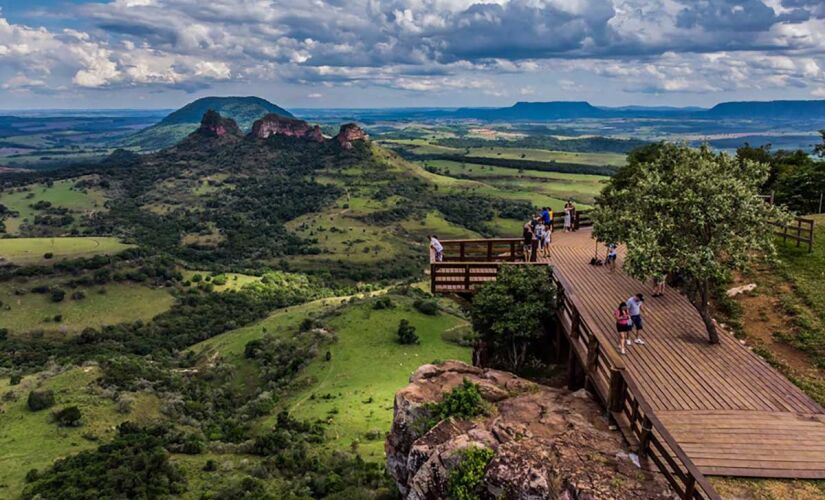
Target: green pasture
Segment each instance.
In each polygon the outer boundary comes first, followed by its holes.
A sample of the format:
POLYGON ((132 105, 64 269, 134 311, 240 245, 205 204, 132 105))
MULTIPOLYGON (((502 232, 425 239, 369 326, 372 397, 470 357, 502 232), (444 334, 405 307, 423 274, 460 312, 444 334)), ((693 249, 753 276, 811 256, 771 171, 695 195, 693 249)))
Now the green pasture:
POLYGON ((156 396, 143 393, 134 394, 134 403, 129 414, 117 413, 115 401, 97 395, 88 389, 101 374, 98 368, 90 366, 74 368, 44 380, 38 375, 26 376, 20 385, 10 386, 8 378, 0 378, 0 394, 11 392, 14 396, 0 399, 0 498, 17 498, 22 490, 26 473, 33 468, 43 470, 56 459, 88 449, 94 448, 111 439, 117 425, 126 420, 145 424, 160 417, 160 401, 156 396), (61 428, 51 421, 52 410, 77 405, 83 415, 82 426, 77 428, 61 428), (29 392, 35 388, 54 390, 56 403, 53 408, 34 412, 29 410, 26 403, 29 392))
POLYGON ((58 286, 67 293, 61 302, 53 302, 49 293, 39 294, 31 292, 32 288, 39 285, 51 286, 60 284, 43 279, 31 279, 24 282, 8 281, 0 283, 0 324, 14 334, 18 334, 40 330, 58 335, 72 335, 80 332, 87 327, 98 327, 139 320, 147 321, 170 308, 174 302, 174 298, 167 290, 131 283, 109 283, 105 285, 73 289, 63 286, 58 286), (71 294, 79 290, 85 294, 85 298, 78 300, 71 299, 71 294), (54 320, 57 315, 63 316, 58 323, 54 320), (19 296, 15 291, 26 292, 19 296))
POLYGON ((442 340, 442 333, 467 324, 464 320, 450 314, 442 313, 436 316, 426 316, 413 309, 409 298, 390 295, 397 307, 387 310, 373 310, 369 302, 351 307, 326 322, 327 327, 335 332, 337 341, 329 347, 332 359, 328 362, 319 355, 305 371, 296 385, 303 388, 288 401, 288 408, 295 417, 312 420, 319 419, 327 422, 327 439, 323 446, 330 450, 351 448, 355 441, 357 450, 366 460, 383 461, 384 434, 390 427, 392 419, 394 395, 400 389, 407 385, 410 374, 423 364, 437 360, 456 359, 469 362, 471 355, 470 350, 442 340), (396 330, 401 319, 409 319, 420 339, 420 345, 402 345, 396 342, 396 330), (379 438, 370 440, 365 435, 372 430, 379 438))
POLYGON ((76 180, 55 181, 51 187, 41 184, 35 184, 28 186, 29 190, 0 193, 0 204, 4 205, 11 211, 19 212, 19 216, 6 218, 4 221, 7 233, 15 235, 24 221, 32 222, 37 212, 30 206, 40 201, 50 201, 54 207, 66 208, 75 213, 84 213, 105 210, 104 205, 106 199, 102 191, 95 189, 86 189, 82 191, 74 188, 76 180))
POLYGON ((581 152, 583 153, 527 148, 493 147, 485 147, 481 148, 470 148, 469 157, 485 157, 535 161, 569 163, 585 165, 599 165, 622 166, 626 164, 626 155, 619 153, 581 152))
POLYGON ((114 255, 132 246, 121 242, 115 237, 60 237, 46 238, 10 238, 0 239, 0 261, 4 260, 19 265, 47 265, 55 261, 100 255, 114 255), (54 254, 51 259, 44 258, 46 253, 54 254))

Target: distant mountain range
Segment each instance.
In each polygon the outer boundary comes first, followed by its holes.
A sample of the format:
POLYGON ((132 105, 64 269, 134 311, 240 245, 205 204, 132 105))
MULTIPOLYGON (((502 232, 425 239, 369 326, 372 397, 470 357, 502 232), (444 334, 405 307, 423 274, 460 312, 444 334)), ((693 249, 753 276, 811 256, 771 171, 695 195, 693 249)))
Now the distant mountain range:
POLYGON ((525 121, 560 120, 595 118, 646 118, 683 117, 695 119, 787 120, 821 120, 825 123, 825 100, 793 101, 780 101, 725 102, 708 109, 692 107, 647 107, 637 106, 615 107, 597 107, 583 101, 519 102, 510 107, 500 108, 461 108, 445 116, 486 120, 521 120, 525 121))
MULTIPOLYGON (((383 120, 412 120, 473 119, 485 121, 530 121, 534 122, 585 119, 640 119, 644 118, 706 120, 749 120, 769 122, 794 120, 809 122, 821 122, 825 127, 825 100, 725 102, 708 109, 695 107, 650 107, 640 106, 606 107, 596 106, 584 101, 517 102, 513 106, 500 108, 480 107, 451 109, 445 108, 330 109, 303 109, 296 112, 303 117, 323 121, 348 121, 377 122, 383 120)), ((123 144, 149 150, 157 150, 173 145, 198 128, 202 116, 210 109, 234 120, 243 131, 249 131, 254 121, 269 113, 285 117, 295 117, 292 113, 264 99, 256 97, 205 97, 197 100, 168 115, 155 125, 142 130, 129 137, 123 144)))

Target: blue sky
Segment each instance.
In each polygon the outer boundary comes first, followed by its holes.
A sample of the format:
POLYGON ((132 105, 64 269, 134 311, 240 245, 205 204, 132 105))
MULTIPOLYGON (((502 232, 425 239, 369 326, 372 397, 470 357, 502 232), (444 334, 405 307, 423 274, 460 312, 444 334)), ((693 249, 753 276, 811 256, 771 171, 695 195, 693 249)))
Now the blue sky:
POLYGON ((231 0, 0 0, 0 109, 45 108, 172 108, 205 95, 259 95, 287 107, 351 107, 507 105, 519 100, 586 100, 599 105, 710 105, 723 100, 825 99, 825 0, 484 0, 231 0))

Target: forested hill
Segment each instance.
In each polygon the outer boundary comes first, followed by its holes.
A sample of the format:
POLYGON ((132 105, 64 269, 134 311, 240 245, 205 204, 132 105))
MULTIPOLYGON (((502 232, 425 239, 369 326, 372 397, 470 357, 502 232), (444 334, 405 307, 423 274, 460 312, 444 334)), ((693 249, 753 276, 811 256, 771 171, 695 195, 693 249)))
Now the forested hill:
POLYGON ((253 122, 263 116, 271 113, 286 117, 294 117, 290 112, 262 98, 251 96, 247 97, 207 97, 198 99, 171 113, 157 124, 142 130, 124 140, 123 146, 138 147, 145 150, 159 150, 172 146, 197 129, 203 115, 210 110, 215 111, 226 117, 233 119, 242 130, 247 131, 251 129, 253 122))
POLYGON ((741 119, 818 119, 825 122, 825 100, 796 101, 785 100, 781 101, 757 101, 727 102, 718 104, 703 114, 709 117, 718 118, 741 119))

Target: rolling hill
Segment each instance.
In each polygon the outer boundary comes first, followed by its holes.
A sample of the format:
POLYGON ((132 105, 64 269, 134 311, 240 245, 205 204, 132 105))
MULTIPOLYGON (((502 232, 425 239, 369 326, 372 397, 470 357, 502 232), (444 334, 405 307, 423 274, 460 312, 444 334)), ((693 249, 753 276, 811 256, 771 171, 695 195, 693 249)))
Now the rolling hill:
POLYGON ((242 130, 248 131, 255 120, 267 114, 273 113, 285 117, 294 117, 291 113, 272 103, 259 97, 251 96, 247 97, 207 97, 198 99, 171 113, 158 123, 140 131, 126 139, 122 145, 129 147, 136 147, 146 150, 157 150, 169 147, 179 142, 192 132, 197 129, 203 116, 207 111, 212 110, 234 120, 242 130))

